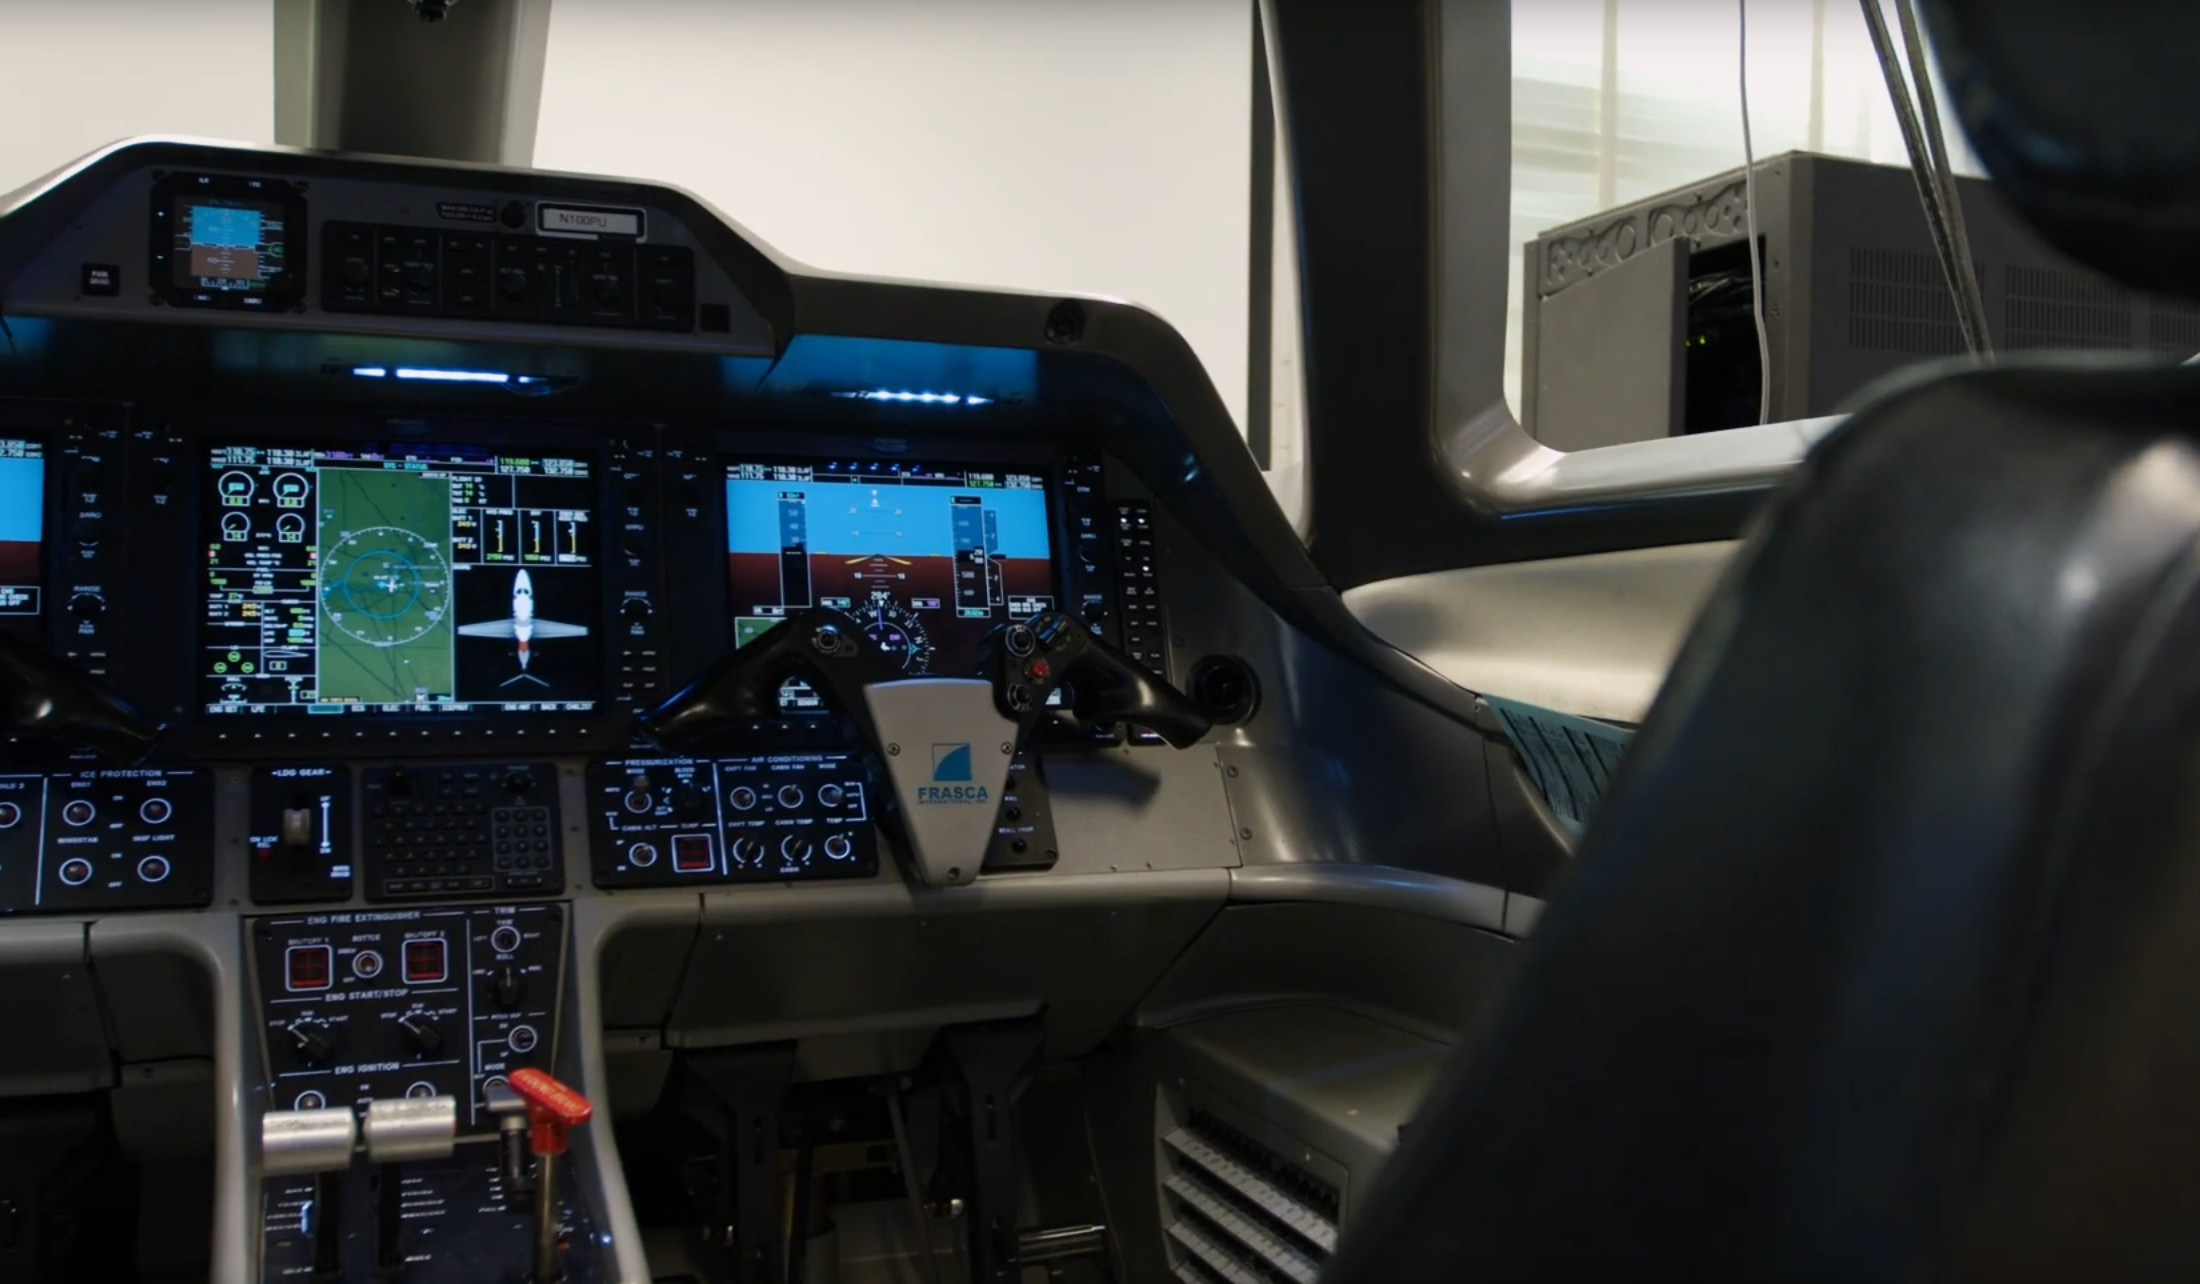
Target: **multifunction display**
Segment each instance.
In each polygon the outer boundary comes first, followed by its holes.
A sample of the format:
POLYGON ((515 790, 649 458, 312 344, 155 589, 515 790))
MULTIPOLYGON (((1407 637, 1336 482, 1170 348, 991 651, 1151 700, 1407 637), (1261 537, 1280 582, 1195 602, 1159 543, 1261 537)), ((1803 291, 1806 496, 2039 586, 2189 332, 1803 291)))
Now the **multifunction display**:
POLYGON ((230 445, 212 449, 205 497, 205 604, 201 693, 208 713, 406 714, 473 711, 574 712, 593 709, 602 684, 593 481, 585 458, 513 454, 447 445, 333 448, 230 445))
POLYGON ((33 636, 42 605, 41 560, 44 510, 44 463, 39 442, 0 437, 0 630, 20 636, 33 636))
POLYGON ((746 644, 791 614, 818 604, 850 613, 912 675, 967 676, 973 671, 978 643, 997 626, 1055 606, 1046 477, 1035 471, 948 467, 919 462, 733 462, 727 466, 726 499, 729 573, 736 645, 746 644))
POLYGON ((264 294, 285 276, 287 247, 286 210, 283 201, 195 195, 176 199, 175 244, 171 262, 174 286, 182 289, 264 294))
POLYGON ((154 183, 152 194, 150 285, 164 301, 179 306, 278 311, 291 307, 302 297, 306 266, 304 262, 306 207, 302 190, 284 181, 235 175, 170 174, 154 183))

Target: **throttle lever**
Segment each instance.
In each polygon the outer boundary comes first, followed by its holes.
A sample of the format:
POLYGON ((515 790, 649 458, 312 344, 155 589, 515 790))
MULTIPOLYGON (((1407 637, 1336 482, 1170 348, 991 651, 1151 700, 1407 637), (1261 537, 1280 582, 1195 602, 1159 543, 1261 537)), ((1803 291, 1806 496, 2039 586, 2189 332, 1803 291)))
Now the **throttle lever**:
POLYGON ((994 685, 999 712, 1017 722, 1022 737, 1044 715, 1050 694, 1073 680, 1073 711, 1090 721, 1127 722, 1156 731, 1169 745, 1182 750, 1198 742, 1212 727, 1213 721, 1188 697, 1099 638, 1079 619, 1061 611, 1046 611, 1025 622, 1006 625, 989 637, 983 655, 984 672, 994 685))

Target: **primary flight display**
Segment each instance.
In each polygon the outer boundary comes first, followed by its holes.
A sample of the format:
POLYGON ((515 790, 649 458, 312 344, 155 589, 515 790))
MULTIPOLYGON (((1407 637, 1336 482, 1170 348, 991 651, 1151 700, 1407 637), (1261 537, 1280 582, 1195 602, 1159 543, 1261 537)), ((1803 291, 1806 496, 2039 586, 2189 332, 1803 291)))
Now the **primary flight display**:
POLYGON ((728 463, 726 477, 728 570, 736 644, 745 644, 805 606, 824 605, 848 613, 912 675, 966 676, 973 670, 978 643, 999 624, 1050 609, 1056 598, 1045 476, 1028 469, 952 467, 919 462, 746 462, 728 463))
POLYGON ((207 477, 202 696, 210 714, 286 713, 573 712, 592 710, 602 688, 593 481, 585 458, 514 455, 454 446, 336 448, 227 445, 213 448, 207 477))
POLYGON ((35 636, 41 610, 44 497, 44 460, 40 442, 0 436, 0 630, 28 638, 35 636))

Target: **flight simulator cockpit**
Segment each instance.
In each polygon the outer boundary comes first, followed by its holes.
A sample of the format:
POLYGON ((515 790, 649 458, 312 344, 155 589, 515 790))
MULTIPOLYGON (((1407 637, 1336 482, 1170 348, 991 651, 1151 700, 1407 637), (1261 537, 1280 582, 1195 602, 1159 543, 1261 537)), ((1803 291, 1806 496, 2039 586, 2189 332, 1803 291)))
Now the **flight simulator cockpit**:
MULTIPOLYGON (((1488 710, 1366 635, 1326 587, 1188 348, 1162 320, 1118 301, 857 281, 803 270, 676 188, 442 159, 149 138, 102 149, 12 196, 0 224, 0 1004, 18 1035, 0 1055, 0 1274, 22 1280, 617 1281, 1313 1279, 1349 1207, 1506 964, 1508 896, 1484 801, 1488 710)), ((466 5, 427 27, 393 3, 398 39, 468 39, 466 5)))
POLYGON ((1783 152, 1608 213, 1525 247, 1529 436, 1502 393, 1507 208, 1509 5, 1472 0, 1254 5, 1257 180, 1284 188, 1303 362, 1304 458, 1277 468, 1168 321, 1115 298, 860 279, 802 266, 675 185, 531 168, 547 0, 281 0, 275 30, 285 147, 149 136, 104 147, 0 199, 0 1280, 371 1284, 1298 1284, 1516 1278, 2160 1278, 2200 1261, 2190 874, 2200 491, 2193 370, 2200 269, 2192 16, 2144 47, 2068 7, 1926 0, 1951 104, 1995 182, 1950 176, 1913 3, 1894 0, 1931 148, 1879 5, 1862 6, 1912 154, 1912 173, 1783 152), (2140 71, 2069 94, 2076 55, 2114 56, 2140 71))

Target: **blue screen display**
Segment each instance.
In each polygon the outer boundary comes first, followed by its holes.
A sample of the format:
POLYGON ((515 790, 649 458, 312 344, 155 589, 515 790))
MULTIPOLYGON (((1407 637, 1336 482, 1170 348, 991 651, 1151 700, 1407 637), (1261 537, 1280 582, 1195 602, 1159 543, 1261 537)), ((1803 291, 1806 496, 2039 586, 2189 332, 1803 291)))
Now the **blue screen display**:
POLYGON ((952 558, 958 550, 958 522, 967 525, 971 507, 985 515, 982 530, 991 557, 1046 559, 1050 549, 1045 491, 1038 489, 979 488, 852 480, 794 483, 729 477, 727 488, 728 549, 732 552, 780 554, 792 534, 812 556, 869 555, 952 558), (789 527, 798 519, 803 531, 789 527))
POLYGON ((991 630, 1058 605, 1046 476, 1037 472, 862 461, 846 463, 737 463, 728 466, 725 492, 728 575, 735 642, 745 644, 804 608, 827 607, 850 615, 912 675, 969 676, 980 644, 991 630))
POLYGON ((38 442, 0 437, 0 627, 19 633, 29 633, 41 608, 41 556, 44 510, 44 468, 41 446, 38 442))
POLYGON ((189 210, 189 238, 194 245, 256 249, 260 246, 264 215, 257 209, 202 205, 192 205, 189 210))
POLYGON ((42 538, 43 516, 43 462, 36 443, 0 439, 0 542, 18 542, 39 543, 42 538))

